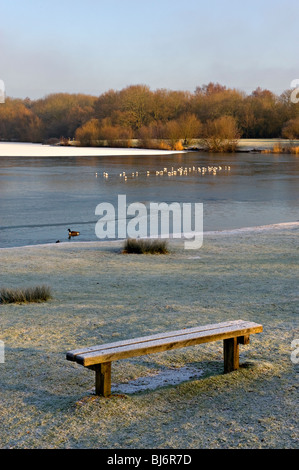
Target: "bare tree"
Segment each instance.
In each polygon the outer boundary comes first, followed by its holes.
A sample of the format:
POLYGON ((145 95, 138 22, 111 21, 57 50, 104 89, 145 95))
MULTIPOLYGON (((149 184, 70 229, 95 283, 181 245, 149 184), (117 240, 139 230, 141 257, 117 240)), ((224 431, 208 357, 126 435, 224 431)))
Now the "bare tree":
POLYGON ((235 151, 237 146, 240 135, 239 131, 237 127, 236 120, 231 116, 223 116, 213 121, 208 121, 204 129, 204 136, 201 140, 202 145, 209 151, 214 152, 231 152, 235 151))

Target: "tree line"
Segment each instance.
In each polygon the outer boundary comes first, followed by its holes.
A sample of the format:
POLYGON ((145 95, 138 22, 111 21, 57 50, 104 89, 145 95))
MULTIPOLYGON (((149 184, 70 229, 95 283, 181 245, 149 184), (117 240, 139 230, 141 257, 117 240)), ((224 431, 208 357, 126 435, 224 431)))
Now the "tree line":
POLYGON ((233 150, 239 138, 281 138, 294 139, 299 138, 299 107, 290 100, 291 90, 287 90, 279 96, 268 90, 258 88, 250 94, 215 83, 211 83, 196 88, 194 92, 159 89, 154 91, 145 85, 133 85, 120 90, 110 90, 98 96, 82 94, 54 93, 37 100, 6 98, 5 103, 0 105, 0 140, 5 141, 37 142, 50 143, 76 141, 83 146, 131 146, 137 138, 137 145, 143 147, 178 148, 192 145, 194 139, 199 139, 206 148, 216 150, 233 150))

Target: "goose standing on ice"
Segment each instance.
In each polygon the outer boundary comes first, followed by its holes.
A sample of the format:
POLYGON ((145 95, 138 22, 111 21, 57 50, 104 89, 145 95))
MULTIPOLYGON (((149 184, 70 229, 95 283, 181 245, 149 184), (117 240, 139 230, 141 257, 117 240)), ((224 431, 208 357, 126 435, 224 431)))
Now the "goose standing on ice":
POLYGON ((74 231, 72 231, 69 229, 68 228, 69 238, 76 236, 77 236, 81 233, 80 232, 74 231))

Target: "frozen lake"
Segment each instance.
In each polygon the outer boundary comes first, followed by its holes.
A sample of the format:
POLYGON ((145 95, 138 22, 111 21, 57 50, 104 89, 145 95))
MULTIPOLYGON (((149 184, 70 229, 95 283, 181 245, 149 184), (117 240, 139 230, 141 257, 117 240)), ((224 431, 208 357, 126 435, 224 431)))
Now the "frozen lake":
POLYGON ((177 153, 131 149, 120 149, 52 147, 35 144, 12 144, 0 143, 0 248, 8 247, 52 243, 58 241, 68 241, 68 228, 80 231, 80 236, 75 241, 96 241, 95 226, 99 218, 95 213, 96 206, 103 202, 111 203, 117 208, 118 195, 126 195, 127 203, 140 202, 148 206, 152 202, 204 203, 204 231, 223 231, 276 224, 297 222, 299 218, 298 210, 299 204, 299 156, 245 153, 227 154, 210 154, 202 152, 177 153), (182 175, 178 169, 184 170, 182 175))

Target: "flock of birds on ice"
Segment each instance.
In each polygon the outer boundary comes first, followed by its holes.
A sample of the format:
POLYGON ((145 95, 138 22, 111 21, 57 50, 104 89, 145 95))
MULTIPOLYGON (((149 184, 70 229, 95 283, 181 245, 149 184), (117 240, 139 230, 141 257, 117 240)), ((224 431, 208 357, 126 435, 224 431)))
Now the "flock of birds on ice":
MULTIPOLYGON (((207 174, 205 173, 216 175, 220 171, 224 170, 228 171, 232 170, 230 166, 206 166, 198 167, 192 166, 194 167, 180 167, 175 170, 173 166, 169 169, 165 167, 163 170, 146 171, 146 176, 148 177, 152 175, 157 176, 162 176, 166 175, 170 177, 173 176, 181 176, 188 175, 196 173, 202 175, 207 174)), ((129 173, 124 171, 119 174, 119 177, 126 181, 127 181, 128 177, 134 178, 141 175, 139 171, 129 173)), ((109 176, 109 173, 104 171, 102 176, 107 180, 109 176)), ((99 174, 96 171, 95 175, 97 178, 99 174)))
MULTIPOLYGON (((216 175, 218 171, 224 170, 229 172, 232 168, 229 166, 207 166, 197 167, 193 166, 191 167, 180 167, 176 170, 172 166, 170 170, 165 166, 163 170, 146 171, 146 176, 149 177, 150 175, 161 176, 167 175, 168 176, 174 176, 178 175, 180 176, 194 174, 198 174, 203 175, 206 173, 216 175)), ((133 178, 137 177, 142 174, 138 171, 129 173, 124 172, 119 173, 119 177, 125 181, 127 181, 129 175, 133 178)), ((77 236, 81 233, 79 232, 68 229, 69 239, 73 237, 77 236)), ((108 172, 103 172, 103 177, 107 180, 109 176, 108 172)), ((98 173, 96 171, 95 176, 98 177, 98 173)), ((56 243, 60 243, 59 239, 56 243)))

